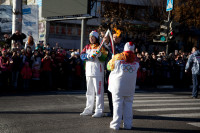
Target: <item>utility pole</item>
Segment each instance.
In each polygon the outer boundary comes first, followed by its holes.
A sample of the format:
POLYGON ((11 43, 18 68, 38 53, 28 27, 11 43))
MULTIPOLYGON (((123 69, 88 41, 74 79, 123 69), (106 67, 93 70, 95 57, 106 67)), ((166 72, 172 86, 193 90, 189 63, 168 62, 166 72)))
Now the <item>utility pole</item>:
MULTIPOLYGON (((170 22, 170 11, 172 11, 173 7, 173 2, 174 4, 173 0, 167 0, 167 4, 166 11, 168 11, 168 22, 170 22)), ((168 41, 168 37, 167 38, 166 52, 167 56, 168 54, 168 45, 169 45, 168 41)), ((169 33, 168 31, 168 33, 167 36, 169 33)), ((168 26, 168 28, 169 28, 169 27, 168 26)))
POLYGON ((12 23, 12 33, 15 33, 16 29, 17 30, 21 32, 22 30, 22 0, 13 0, 13 8, 12 23))
POLYGON ((84 37, 85 32, 87 19, 82 18, 84 19, 82 19, 81 28, 81 39, 80 52, 82 52, 84 41, 84 39, 85 35, 84 37))
MULTIPOLYGON (((166 55, 168 55, 169 48, 168 37, 166 39, 167 43, 166 48, 166 55)), ((170 22, 170 10, 168 13, 168 22, 170 22)), ((169 33, 170 32, 167 32, 167 37, 169 33)), ((169 27, 168 28, 169 30, 169 27)))

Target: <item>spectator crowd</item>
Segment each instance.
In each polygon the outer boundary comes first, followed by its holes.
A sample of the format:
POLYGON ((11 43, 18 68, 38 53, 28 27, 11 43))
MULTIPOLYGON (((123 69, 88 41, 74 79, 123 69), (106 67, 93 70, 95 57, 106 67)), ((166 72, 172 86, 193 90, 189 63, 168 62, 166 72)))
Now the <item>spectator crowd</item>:
POLYGON ((79 51, 71 49, 71 50, 64 49, 57 44, 51 48, 49 44, 46 45, 41 42, 39 44, 35 45, 34 39, 30 35, 27 42, 24 45, 17 41, 12 44, 12 48, 8 45, 1 46, 0 49, 0 90, 7 89, 7 88, 14 89, 20 88, 27 89, 49 90, 62 89, 84 89, 84 77, 83 79, 84 72, 80 58, 79 51))
MULTIPOLYGON (((67 49, 60 47, 58 43, 53 47, 50 46, 50 44, 43 44, 43 42, 39 42, 39 44, 35 44, 33 36, 28 36, 28 41, 24 43, 23 39, 27 37, 24 34, 17 32, 16 35, 10 37, 10 39, 14 40, 14 43, 11 45, 8 35, 5 35, 7 45, 0 46, 0 90, 2 89, 11 88, 15 89, 19 88, 28 89, 42 89, 46 90, 65 89, 86 89, 85 80, 84 63, 80 59, 80 55, 79 50, 67 49), (21 37, 17 37, 18 34, 21 37)), ((147 51, 142 50, 141 46, 142 40, 135 42, 136 47, 135 52, 139 61, 140 67, 138 71, 137 82, 138 86, 149 86, 154 87, 157 85, 163 85, 172 84, 177 87, 181 87, 191 84, 191 73, 184 73, 186 62, 190 53, 187 53, 180 51, 177 53, 170 53, 168 56, 163 50, 162 52, 154 51, 150 53, 147 51)))

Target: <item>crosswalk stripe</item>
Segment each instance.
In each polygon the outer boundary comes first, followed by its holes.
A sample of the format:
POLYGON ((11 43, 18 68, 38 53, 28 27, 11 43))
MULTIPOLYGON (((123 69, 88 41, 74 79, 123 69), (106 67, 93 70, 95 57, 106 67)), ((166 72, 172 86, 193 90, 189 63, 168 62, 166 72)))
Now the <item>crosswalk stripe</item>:
POLYGON ((197 127, 200 127, 200 122, 195 122, 191 123, 187 123, 189 124, 197 127))
MULTIPOLYGON (((148 97, 146 96, 151 97, 163 97, 159 94, 135 94, 134 97, 148 97)), ((164 95, 166 96, 170 96, 177 97, 175 95, 169 94, 164 95)))
POLYGON ((162 103, 148 104, 143 104, 139 103, 135 104, 133 100, 133 107, 145 107, 143 106, 148 107, 153 106, 151 107, 158 106, 164 106, 177 105, 200 105, 200 103, 162 103))
MULTIPOLYGON (((134 96, 133 107, 134 110, 142 112, 153 112, 176 111, 176 114, 172 113, 161 114, 157 114, 157 116, 165 117, 184 118, 200 118, 200 109, 199 105, 200 105, 199 99, 189 99, 189 97, 184 95, 180 96, 176 96, 171 94, 164 95, 166 94, 161 95, 153 94, 140 94, 134 96), (191 112, 178 114, 177 110, 178 111, 180 112, 185 111, 193 111, 193 113, 191 112), (194 106, 198 106, 199 107, 194 107, 194 106), (189 107, 184 107, 187 106, 189 107), (144 108, 139 108, 142 107, 144 108)), ((191 123, 186 123, 197 127, 200 127, 200 122, 195 122, 191 123)))
MULTIPOLYGON (((167 99, 163 100, 162 98, 162 100, 158 99, 159 100, 136 100, 133 102, 138 103, 144 103, 142 102, 147 103, 161 102, 181 102, 194 101, 194 99, 167 99)), ((197 101, 196 98, 195 101, 197 101)), ((198 101, 199 101, 199 100, 198 99, 198 101)))
POLYGON ((136 97, 133 99, 137 100, 148 99, 169 99, 167 98, 174 99, 184 99, 189 97, 136 97))
POLYGON ((189 108, 163 108, 149 109, 137 109, 135 110, 145 112, 156 111, 171 111, 178 110, 176 111, 181 110, 200 110, 200 107, 191 107, 189 108))
POLYGON ((183 114, 163 114, 158 116, 167 117, 182 117, 187 118, 196 117, 194 118, 199 117, 200 119, 200 113, 187 113, 183 114))

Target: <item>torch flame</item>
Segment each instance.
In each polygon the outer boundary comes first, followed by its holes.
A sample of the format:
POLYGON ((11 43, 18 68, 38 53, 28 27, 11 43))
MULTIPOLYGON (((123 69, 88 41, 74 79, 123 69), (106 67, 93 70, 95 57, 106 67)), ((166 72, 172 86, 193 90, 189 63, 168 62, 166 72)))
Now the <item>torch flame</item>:
POLYGON ((119 29, 115 28, 114 29, 116 33, 115 33, 117 36, 118 38, 121 34, 121 31, 119 29))

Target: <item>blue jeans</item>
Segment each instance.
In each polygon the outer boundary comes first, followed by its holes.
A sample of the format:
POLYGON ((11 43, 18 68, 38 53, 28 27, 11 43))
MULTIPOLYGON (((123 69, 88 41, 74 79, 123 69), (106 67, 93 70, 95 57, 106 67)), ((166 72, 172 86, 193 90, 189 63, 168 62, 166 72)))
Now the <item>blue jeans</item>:
POLYGON ((12 74, 12 84, 14 88, 17 88, 18 79, 19 71, 13 71, 12 74))
POLYGON ((198 97, 199 84, 198 81, 200 75, 196 74, 192 74, 193 85, 192 96, 194 97, 198 97))

